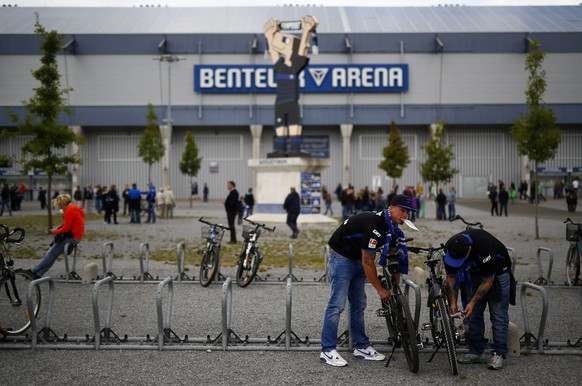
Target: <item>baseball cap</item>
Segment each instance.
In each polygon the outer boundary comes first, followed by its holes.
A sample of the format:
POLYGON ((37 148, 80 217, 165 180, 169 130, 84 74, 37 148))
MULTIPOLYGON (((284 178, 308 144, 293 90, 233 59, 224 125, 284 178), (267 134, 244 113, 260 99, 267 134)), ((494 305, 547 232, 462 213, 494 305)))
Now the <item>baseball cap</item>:
POLYGON ((469 248, 473 242, 471 237, 467 234, 460 233, 450 238, 445 245, 445 256, 444 260, 447 265, 453 268, 458 268, 462 266, 465 261, 469 248))
POLYGON ((401 194, 394 196, 390 204, 392 206, 397 206, 416 212, 416 210, 412 205, 412 198, 401 194))

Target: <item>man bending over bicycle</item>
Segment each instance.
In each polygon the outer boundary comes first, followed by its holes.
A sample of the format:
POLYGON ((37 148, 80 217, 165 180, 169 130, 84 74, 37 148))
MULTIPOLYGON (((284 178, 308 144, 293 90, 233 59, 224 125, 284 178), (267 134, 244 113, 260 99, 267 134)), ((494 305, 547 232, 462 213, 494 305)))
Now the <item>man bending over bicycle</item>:
POLYGON ((502 368, 504 358, 508 351, 508 345, 509 317, 508 312, 509 304, 515 304, 515 283, 511 271, 511 260, 507 250, 503 243, 489 233, 481 229, 469 229, 453 236, 447 242, 444 248, 446 253, 444 259, 447 275, 446 282, 450 298, 450 311, 452 315, 458 312, 458 288, 463 285, 467 292, 467 299, 463 300, 465 317, 470 317, 468 334, 469 352, 459 359, 459 363, 465 364, 486 363, 483 353, 486 345, 484 315, 485 308, 489 305, 489 310, 493 333, 492 356, 489 362, 489 368, 497 370, 502 368))
POLYGON ((331 286, 331 293, 325 313, 322 334, 322 350, 319 361, 334 366, 347 366, 347 361, 339 355, 336 349, 338 337, 338 327, 340 316, 344 309, 348 299, 350 303, 350 325, 354 343, 353 358, 378 361, 384 360, 385 356, 374 349, 365 333, 364 313, 367 303, 365 288, 366 278, 371 283, 382 300, 389 299, 392 295, 389 291, 383 288, 378 276, 375 263, 376 250, 387 244, 393 253, 398 249, 402 250, 399 260, 401 273, 408 273, 408 259, 403 232, 398 226, 402 224, 410 211, 414 211, 410 196, 396 195, 392 200, 389 208, 378 213, 365 212, 352 216, 343 222, 329 239, 330 252, 328 269, 331 286))

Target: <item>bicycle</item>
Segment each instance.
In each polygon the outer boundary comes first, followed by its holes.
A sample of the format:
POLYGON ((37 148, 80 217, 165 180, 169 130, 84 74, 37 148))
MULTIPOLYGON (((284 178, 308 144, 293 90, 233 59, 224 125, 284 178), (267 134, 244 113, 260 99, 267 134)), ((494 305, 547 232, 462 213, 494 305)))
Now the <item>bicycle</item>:
MULTIPOLYGON (((30 282, 36 279, 33 275, 26 271, 13 268, 14 262, 10 255, 9 244, 19 244, 25 237, 25 230, 18 227, 10 231, 6 225, 0 224, 0 228, 3 232, 0 236, 0 291, 4 290, 0 295, 0 335, 11 336, 19 335, 23 333, 29 328, 31 323, 28 309, 28 305, 26 301, 30 282)), ((39 286, 35 286, 32 299, 34 306, 34 316, 36 317, 40 309, 41 299, 41 291, 39 286)))
POLYGON ((424 325, 423 329, 430 329, 436 348, 429 361, 430 363, 440 348, 444 346, 447 352, 448 359, 452 375, 458 375, 458 368, 456 350, 455 345, 459 340, 458 332, 455 326, 453 318, 449 313, 449 295, 442 274, 437 274, 436 267, 441 265, 442 250, 445 246, 425 248, 411 246, 407 247, 409 252, 426 255, 426 259, 424 263, 429 269, 429 278, 427 278, 428 292, 427 306, 429 307, 429 325, 424 325))
POLYGON ((567 284, 570 286, 577 286, 582 285, 582 280, 580 277, 580 261, 582 253, 582 223, 575 223, 569 218, 563 222, 567 224, 566 235, 566 240, 571 242, 567 253, 566 264, 566 274, 567 284))
POLYGON ((385 317, 389 335, 388 339, 393 348, 386 364, 388 366, 397 347, 402 347, 406 358, 409 369, 412 373, 417 373, 419 369, 419 348, 422 348, 414 321, 411 314, 408 302, 401 289, 396 278, 398 271, 399 264, 396 260, 398 254, 395 253, 385 256, 387 263, 382 266, 383 276, 378 275, 384 289, 388 290, 393 294, 388 300, 382 300, 382 308, 376 311, 377 315, 381 317, 385 317))
POLYGON ((215 278, 219 269, 221 241, 225 230, 229 230, 231 229, 221 224, 212 223, 204 220, 202 216, 199 221, 209 226, 202 226, 201 232, 202 238, 206 239, 206 246, 201 263, 200 270, 200 283, 203 287, 207 287, 215 278))
POLYGON ((252 221, 247 218, 243 218, 253 226, 243 225, 243 231, 242 235, 244 240, 239 258, 237 262, 238 267, 237 269, 236 280, 238 285, 243 288, 249 285, 256 276, 259 266, 263 259, 263 255, 260 253, 258 241, 262 229, 271 232, 277 227, 269 228, 264 224, 260 224, 252 221))
POLYGON ((461 220, 466 226, 465 230, 474 229, 478 227, 479 229, 483 229, 484 225, 480 222, 476 222, 472 223, 468 222, 463 218, 459 215, 455 215, 457 216, 455 218, 450 220, 450 222, 456 221, 457 220, 461 220))

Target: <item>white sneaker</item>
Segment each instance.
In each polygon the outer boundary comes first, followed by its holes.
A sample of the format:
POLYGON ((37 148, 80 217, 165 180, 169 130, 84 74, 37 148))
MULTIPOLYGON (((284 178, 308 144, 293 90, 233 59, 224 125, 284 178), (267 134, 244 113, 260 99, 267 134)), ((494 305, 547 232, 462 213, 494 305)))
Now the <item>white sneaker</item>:
POLYGON ((371 360, 376 361, 380 361, 385 360, 386 356, 378 352, 371 346, 370 346, 364 349, 354 349, 353 356, 354 358, 359 359, 371 360))
POLYGON ((321 363, 322 362, 336 367, 342 367, 347 365, 347 361, 339 355, 339 354, 334 348, 333 350, 325 352, 321 352, 319 359, 321 363))

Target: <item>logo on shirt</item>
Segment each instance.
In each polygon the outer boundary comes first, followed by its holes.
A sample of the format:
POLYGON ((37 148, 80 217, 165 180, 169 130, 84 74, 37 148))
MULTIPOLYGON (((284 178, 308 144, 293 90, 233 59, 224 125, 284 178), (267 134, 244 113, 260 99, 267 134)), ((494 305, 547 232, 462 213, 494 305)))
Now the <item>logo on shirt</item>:
POLYGON ((374 229, 372 232, 378 237, 382 236, 381 235, 379 231, 378 233, 378 231, 374 229))
POLYGON ((491 255, 487 256, 487 257, 483 259, 483 263, 485 263, 491 260, 492 256, 491 258, 491 255))
POLYGON ((372 237, 369 241, 368 249, 369 248, 373 248, 375 249, 377 244, 377 240, 373 238, 372 237))

